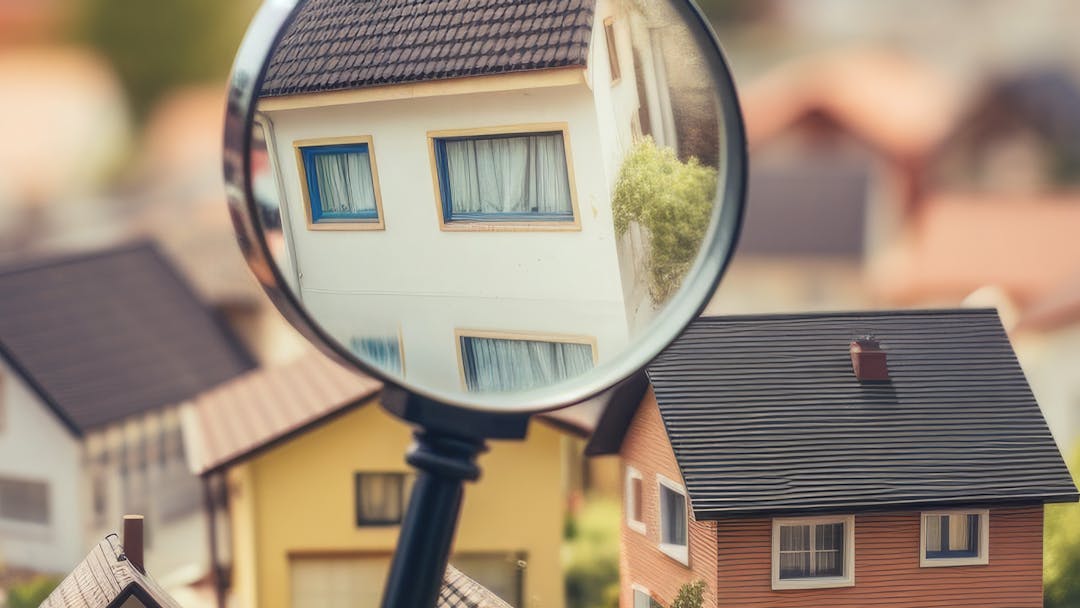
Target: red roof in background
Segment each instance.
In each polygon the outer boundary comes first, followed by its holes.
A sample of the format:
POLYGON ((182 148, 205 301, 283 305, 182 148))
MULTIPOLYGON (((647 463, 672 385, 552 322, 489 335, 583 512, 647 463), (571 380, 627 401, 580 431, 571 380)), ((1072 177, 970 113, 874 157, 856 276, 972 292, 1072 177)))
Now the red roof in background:
POLYGON ((365 403, 381 390, 382 385, 379 381, 346 369, 317 352, 312 351, 296 361, 285 365, 253 371, 198 396, 193 405, 185 408, 183 415, 184 430, 191 468, 199 475, 220 469, 254 454, 313 426, 365 403))
POLYGON ((878 49, 846 49, 795 60, 782 65, 740 90, 750 146, 754 147, 789 129, 803 119, 814 114, 824 114, 858 138, 883 153, 895 158, 915 157, 926 154, 944 138, 953 126, 959 109, 957 92, 930 68, 902 54, 878 49))
POLYGON ((929 197, 919 214, 913 217, 903 236, 873 264, 869 278, 879 295, 890 302, 902 304, 957 302, 981 287, 997 286, 1024 308, 1048 296, 1069 280, 1080 266, 1080 240, 1076 231, 1080 223, 1080 196, 1044 196, 997 198, 984 195, 945 194, 929 197))

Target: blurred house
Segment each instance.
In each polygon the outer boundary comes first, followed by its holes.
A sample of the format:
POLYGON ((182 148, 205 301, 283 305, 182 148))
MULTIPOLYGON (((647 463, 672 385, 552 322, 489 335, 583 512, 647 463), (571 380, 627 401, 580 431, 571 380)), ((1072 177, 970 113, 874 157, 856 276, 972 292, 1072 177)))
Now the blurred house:
POLYGON ((0 269, 0 397, 0 553, 6 563, 52 573, 69 571, 93 542, 124 512, 146 513, 154 532, 148 540, 148 561, 161 576, 195 579, 206 573, 208 553, 199 482, 186 466, 178 408, 179 403, 252 367, 249 356, 154 245, 142 243, 101 251, 0 269))
POLYGON ((947 133, 956 107, 956 92, 930 68, 904 55, 876 49, 850 49, 811 56, 779 66, 741 90, 751 156, 747 215, 735 259, 710 307, 710 312, 845 309, 868 307, 874 295, 866 287, 865 273, 874 254, 895 236, 900 220, 917 199, 927 156, 947 133))
MULTIPOLYGON (((404 513, 413 473, 402 458, 412 440, 410 429, 376 404, 380 383, 347 370, 313 352, 292 363, 252 372, 203 394, 184 409, 184 429, 192 468, 214 489, 217 569, 237 606, 275 608, 311 606, 310 597, 318 596, 320 606, 376 606, 379 600, 404 513)), ((562 434, 545 424, 534 424, 526 441, 494 442, 489 456, 482 456, 483 479, 468 487, 450 562, 515 607, 558 607, 564 603, 560 551, 564 520, 562 434)))
POLYGON ((1080 442, 1080 372, 1080 309, 1080 275, 1074 275, 1071 280, 1063 284, 1059 290, 1032 304, 1020 317, 1012 333, 1020 357, 1041 406, 1063 454, 1070 454, 1080 442))

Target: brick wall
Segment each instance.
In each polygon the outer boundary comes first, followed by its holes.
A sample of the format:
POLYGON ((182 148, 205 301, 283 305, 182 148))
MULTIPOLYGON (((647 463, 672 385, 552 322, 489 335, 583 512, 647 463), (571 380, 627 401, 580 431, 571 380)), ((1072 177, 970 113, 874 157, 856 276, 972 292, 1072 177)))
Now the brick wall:
POLYGON ((622 525, 621 578, 620 608, 633 608, 633 584, 648 588, 651 596, 665 606, 670 606, 681 585, 700 579, 706 581, 707 587, 705 607, 716 608, 715 596, 717 565, 716 525, 712 522, 696 522, 690 514, 688 534, 689 542, 689 568, 659 550, 659 518, 657 473, 682 484, 683 480, 676 462, 651 389, 650 388, 624 439, 621 452, 623 462, 641 472, 643 479, 643 516, 646 526, 645 534, 629 528, 624 518, 622 525))
POLYGON ((996 608, 1042 607, 1042 561, 1043 507, 1039 506, 990 509, 989 565, 921 568, 919 557, 920 513, 914 512, 856 515, 855 534, 855 586, 846 588, 772 591, 771 586, 771 518, 758 518, 721 521, 717 525, 718 606, 775 608, 816 606, 843 607, 888 606, 896 608, 965 607, 996 608))

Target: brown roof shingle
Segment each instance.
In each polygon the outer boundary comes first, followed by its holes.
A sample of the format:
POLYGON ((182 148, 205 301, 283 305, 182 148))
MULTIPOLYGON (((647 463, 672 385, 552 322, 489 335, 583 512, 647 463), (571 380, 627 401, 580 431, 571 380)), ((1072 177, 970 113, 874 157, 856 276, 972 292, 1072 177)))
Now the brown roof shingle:
POLYGON ((76 434, 156 408, 175 405, 252 367, 251 359, 235 337, 197 297, 189 286, 152 243, 142 243, 0 271, 0 354, 76 434))
POLYGON ((61 583, 42 604, 40 608, 107 608, 111 606, 127 605, 125 599, 135 596, 148 608, 180 608, 179 604, 172 598, 151 578, 135 569, 125 556, 116 534, 110 534, 90 551, 86 557, 61 583))
POLYGON ((330 91, 453 78, 586 65, 596 0, 309 0, 299 12, 270 61, 261 95, 267 97, 330 91))

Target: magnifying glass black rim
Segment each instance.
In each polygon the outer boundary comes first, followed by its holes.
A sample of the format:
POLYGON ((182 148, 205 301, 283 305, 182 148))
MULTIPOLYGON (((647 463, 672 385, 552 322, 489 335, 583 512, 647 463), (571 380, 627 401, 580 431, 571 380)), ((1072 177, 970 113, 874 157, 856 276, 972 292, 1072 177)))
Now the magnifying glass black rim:
POLYGON ((671 0, 713 47, 707 59, 717 86, 723 141, 721 170, 723 187, 699 256, 676 294, 649 323, 648 331, 630 340, 631 348, 576 379, 519 393, 481 393, 443 392, 411 384, 363 361, 334 339, 308 314, 291 290, 273 258, 259 221, 252 180, 251 143, 258 98, 272 54, 305 0, 265 0, 244 38, 232 70, 225 122, 224 169, 229 208, 242 252, 264 290, 287 320, 320 350, 347 367, 356 369, 401 389, 450 406, 496 413, 536 413, 563 408, 590 399, 638 372, 672 342, 706 307, 735 251, 744 215, 748 164, 744 124, 733 77, 714 31, 693 0, 671 0))

